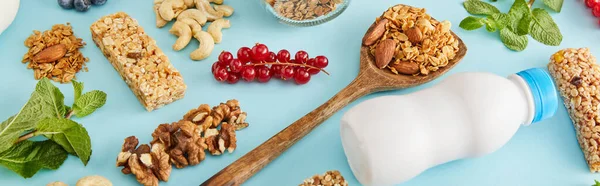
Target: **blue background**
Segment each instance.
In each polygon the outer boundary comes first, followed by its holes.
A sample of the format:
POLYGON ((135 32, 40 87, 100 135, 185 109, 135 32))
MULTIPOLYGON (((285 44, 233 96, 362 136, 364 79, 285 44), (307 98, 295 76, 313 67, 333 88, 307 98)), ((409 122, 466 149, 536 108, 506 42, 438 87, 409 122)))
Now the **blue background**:
MULTIPOLYGON (((188 55, 197 45, 196 40, 183 51, 177 52, 170 49, 176 37, 168 33, 169 26, 161 29, 155 27, 155 19, 151 1, 137 0, 110 0, 104 6, 94 7, 85 13, 61 9, 55 0, 22 0, 20 10, 14 24, 0 36, 0 116, 2 120, 16 113, 27 100, 36 83, 32 71, 19 61, 27 50, 22 42, 35 30, 48 30, 54 24, 71 22, 76 35, 88 43, 82 51, 90 59, 88 72, 77 73, 77 78, 85 83, 85 91, 97 89, 108 93, 107 104, 89 117, 74 120, 85 125, 92 139, 93 154, 88 165, 84 167, 77 157, 70 156, 57 171, 42 170, 32 178, 26 180, 4 168, 0 168, 0 185, 42 185, 58 180, 74 185, 80 177, 97 174, 107 177, 116 185, 137 185, 133 175, 123 175, 115 165, 115 160, 125 137, 135 135, 143 142, 149 142, 153 131, 158 124, 177 121, 189 110, 203 103, 214 105, 232 98, 239 99, 243 110, 247 111, 250 127, 237 133, 238 147, 234 153, 216 157, 210 156, 199 165, 182 169, 174 169, 168 182, 160 185, 198 185, 229 164, 327 100, 353 80, 358 72, 359 50, 363 34, 374 19, 390 6, 400 3, 427 8, 429 13, 439 20, 450 20, 453 24, 452 29, 462 38, 469 48, 467 55, 458 66, 440 79, 455 73, 469 71, 485 71, 505 76, 527 68, 545 66, 551 54, 560 49, 570 47, 590 47, 593 53, 600 55, 598 22, 580 0, 566 0, 561 14, 551 13, 565 37, 560 47, 545 46, 530 38, 529 46, 522 52, 513 52, 503 46, 497 33, 488 33, 483 29, 469 32, 458 28, 458 24, 467 14, 460 0, 401 0, 388 1, 354 0, 342 15, 329 23, 309 28, 294 28, 280 24, 258 5, 258 0, 225 0, 237 10, 231 18, 232 27, 224 32, 224 42, 217 45, 211 57, 199 63, 189 60, 188 55), (124 82, 91 40, 89 26, 100 17, 118 11, 123 11, 136 18, 150 36, 154 38, 169 57, 174 66, 180 70, 188 87, 185 98, 153 112, 146 112, 124 82), (222 84, 215 81, 209 70, 221 50, 235 51, 242 46, 250 46, 257 42, 266 43, 271 50, 287 49, 291 51, 306 50, 311 56, 324 55, 330 58, 329 77, 321 74, 314 77, 309 84, 301 86, 277 80, 264 84, 254 83, 222 84)), ((553 118, 528 127, 522 127, 508 144, 493 154, 479 158, 456 161, 431 169, 401 186, 431 185, 590 185, 600 176, 590 173, 577 143, 574 130, 565 109, 562 104, 553 118)), ((245 185, 297 185, 310 176, 334 169, 340 170, 352 185, 359 185, 348 167, 339 136, 339 120, 347 108, 336 114, 248 181, 245 185)), ((350 106, 376 96, 405 94, 436 84, 439 80, 414 88, 374 94, 358 100, 350 106)), ((71 105, 73 97, 71 84, 59 85, 65 96, 66 103, 71 105)), ((513 1, 504 0, 496 3, 503 12, 507 12, 513 1)), ((542 0, 537 0, 535 7, 542 7, 542 0)), ((444 145, 444 139, 439 139, 439 145, 444 145)))

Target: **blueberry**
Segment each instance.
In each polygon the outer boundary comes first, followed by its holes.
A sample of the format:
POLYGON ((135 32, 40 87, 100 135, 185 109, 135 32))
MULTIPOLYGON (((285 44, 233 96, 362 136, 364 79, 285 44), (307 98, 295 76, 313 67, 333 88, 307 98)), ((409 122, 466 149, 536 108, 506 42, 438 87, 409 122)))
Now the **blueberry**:
POLYGON ((77 11, 84 12, 88 10, 91 6, 91 1, 89 0, 74 0, 74 6, 77 11))
POLYGON ((72 9, 74 7, 74 3, 72 2, 75 0, 58 0, 58 3, 62 8, 67 9, 72 9))
POLYGON ((107 0, 91 0, 92 4, 95 5, 101 5, 105 4, 107 0))

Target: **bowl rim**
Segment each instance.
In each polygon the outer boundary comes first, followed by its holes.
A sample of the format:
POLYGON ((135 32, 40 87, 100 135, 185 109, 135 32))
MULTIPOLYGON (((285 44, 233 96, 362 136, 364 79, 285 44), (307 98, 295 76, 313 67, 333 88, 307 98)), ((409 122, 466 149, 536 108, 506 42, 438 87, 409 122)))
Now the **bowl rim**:
POLYGON ((267 11, 277 18, 277 19, 286 24, 294 26, 312 26, 324 23, 332 20, 338 16, 343 12, 346 10, 350 3, 350 0, 342 0, 342 3, 337 4, 338 7, 336 9, 329 13, 318 17, 314 19, 302 20, 295 20, 282 16, 275 11, 274 6, 278 6, 276 5, 281 2, 276 0, 275 5, 271 6, 270 4, 266 3, 265 4, 267 11))

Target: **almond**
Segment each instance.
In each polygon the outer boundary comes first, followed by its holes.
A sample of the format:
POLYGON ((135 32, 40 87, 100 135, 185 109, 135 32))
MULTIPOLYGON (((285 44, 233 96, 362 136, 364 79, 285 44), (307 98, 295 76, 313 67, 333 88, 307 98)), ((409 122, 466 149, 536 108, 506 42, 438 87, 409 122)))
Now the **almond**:
POLYGON ((381 69, 387 66, 390 62, 394 56, 395 50, 397 43, 398 42, 392 39, 387 39, 382 41, 376 46, 375 52, 376 66, 381 69))
POLYGON ((407 62, 406 62, 403 61, 396 64, 392 64, 391 67, 395 69, 397 71, 402 74, 409 75, 417 74, 420 70, 420 69, 417 63, 407 62))
POLYGON ((369 29, 363 38, 363 45, 368 46, 370 46, 374 44, 378 39, 382 37, 386 30, 385 27, 389 20, 384 18, 370 28, 369 29))
POLYGON ((66 46, 63 44, 58 44, 47 48, 36 54, 32 59, 34 62, 41 63, 53 62, 58 60, 65 56, 65 55, 67 51, 66 46))
POLYGON ((407 34, 408 39, 411 43, 416 44, 420 43, 422 41, 423 37, 421 30, 417 27, 412 27, 405 31, 406 36, 407 34))

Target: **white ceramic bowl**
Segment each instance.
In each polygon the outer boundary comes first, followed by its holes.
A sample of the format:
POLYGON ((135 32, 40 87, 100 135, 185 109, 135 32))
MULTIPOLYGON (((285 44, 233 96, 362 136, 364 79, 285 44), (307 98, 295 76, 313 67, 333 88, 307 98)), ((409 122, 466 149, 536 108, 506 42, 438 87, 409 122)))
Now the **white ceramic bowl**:
POLYGON ((19 8, 20 0, 0 0, 0 34, 12 23, 17 14, 19 8))

